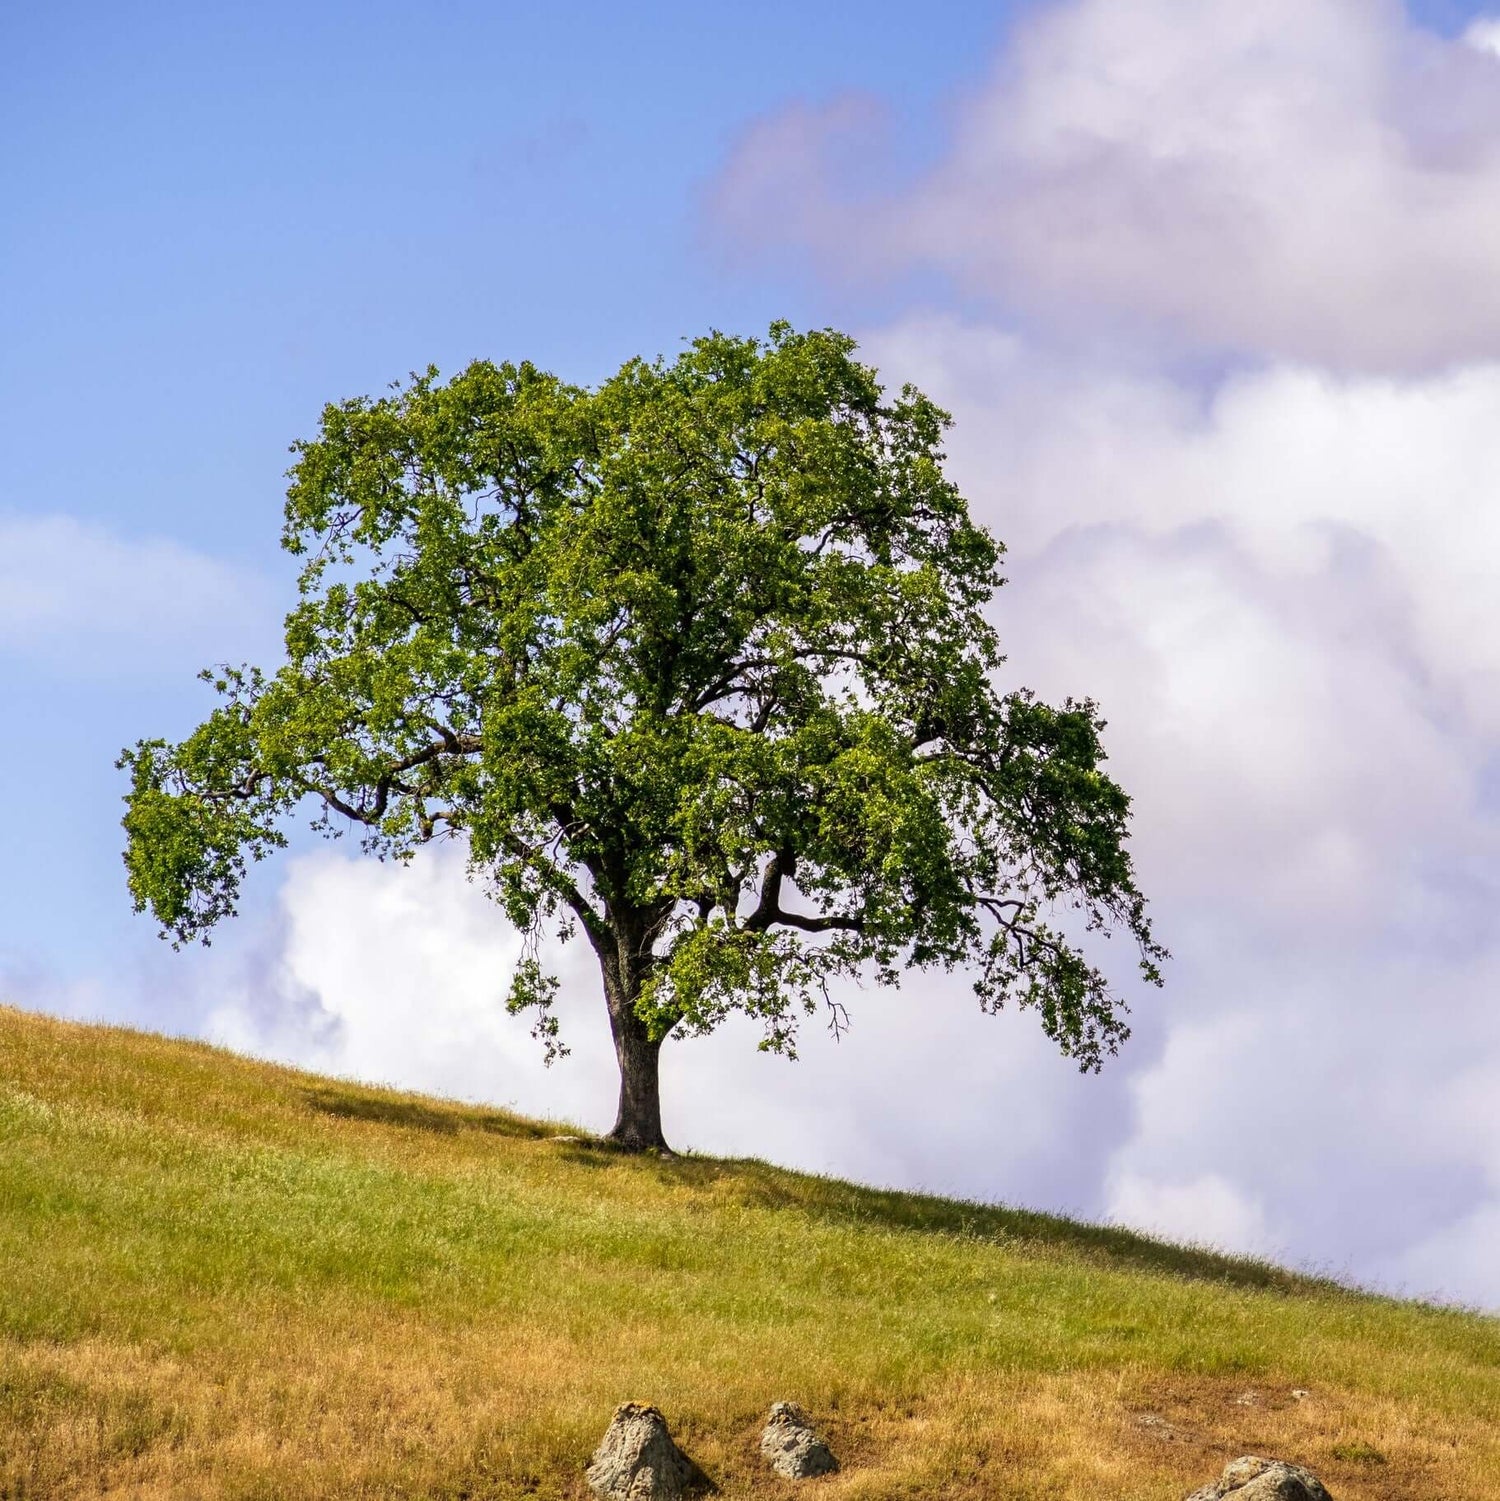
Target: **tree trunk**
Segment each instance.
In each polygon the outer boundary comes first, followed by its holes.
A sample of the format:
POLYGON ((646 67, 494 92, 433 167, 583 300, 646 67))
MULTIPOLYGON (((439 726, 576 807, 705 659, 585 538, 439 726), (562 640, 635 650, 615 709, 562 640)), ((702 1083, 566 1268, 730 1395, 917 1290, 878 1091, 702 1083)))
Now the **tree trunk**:
POLYGON ((639 983, 605 972, 605 990, 620 1074, 620 1088, 617 1119, 608 1139, 631 1151, 669 1150, 662 1131, 659 1082, 659 1057, 663 1039, 651 1040, 646 1025, 635 1012, 635 1002, 639 993, 639 983))

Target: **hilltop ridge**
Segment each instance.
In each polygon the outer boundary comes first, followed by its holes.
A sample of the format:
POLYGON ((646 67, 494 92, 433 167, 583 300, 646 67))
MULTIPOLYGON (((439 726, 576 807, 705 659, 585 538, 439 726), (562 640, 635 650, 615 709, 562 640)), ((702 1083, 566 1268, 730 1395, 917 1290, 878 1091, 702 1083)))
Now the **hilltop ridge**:
POLYGON ((846 1467, 814 1485, 818 1497, 1182 1498, 1242 1452, 1272 1453, 1315 1469, 1337 1498, 1500 1497, 1500 1320, 1355 1292, 1328 1280, 1034 1213, 857 1187, 748 1161, 634 1158, 515 1115, 317 1077, 185 1041, 0 1011, 0 1497, 585 1497, 582 1467, 619 1400, 653 1401, 726 1496, 808 1494, 765 1473, 755 1447, 770 1402, 793 1399, 818 1416, 846 1467))

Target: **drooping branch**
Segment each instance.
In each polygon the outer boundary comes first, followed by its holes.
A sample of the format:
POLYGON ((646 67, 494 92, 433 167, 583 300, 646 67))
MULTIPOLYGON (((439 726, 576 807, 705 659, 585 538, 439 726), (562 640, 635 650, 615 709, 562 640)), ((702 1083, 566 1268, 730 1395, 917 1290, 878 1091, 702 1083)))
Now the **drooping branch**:
POLYGON ((500 836, 500 843, 509 855, 534 873, 542 883, 566 904, 579 919, 596 950, 608 944, 611 936, 608 922, 587 899, 567 871, 549 856, 527 844, 512 832, 507 831, 500 836))
MULTIPOLYGON (((439 739, 389 765, 373 783, 373 794, 368 800, 352 801, 333 787, 307 776, 299 778, 305 791, 321 799, 332 811, 368 827, 377 827, 389 809, 391 794, 416 796, 415 790, 401 781, 405 773, 442 761, 442 757, 474 755, 484 747, 478 735, 458 733, 438 725, 439 739)), ((606 941, 609 925, 557 860, 508 831, 498 840, 508 855, 529 870, 577 916, 594 943, 606 941)), ((425 838, 434 837, 439 821, 458 828, 460 820, 451 809, 430 812, 423 807, 418 820, 425 838)), ((573 821, 571 809, 561 804, 552 810, 560 838, 573 821)), ((324 765, 327 757, 319 755, 310 764, 324 765)))

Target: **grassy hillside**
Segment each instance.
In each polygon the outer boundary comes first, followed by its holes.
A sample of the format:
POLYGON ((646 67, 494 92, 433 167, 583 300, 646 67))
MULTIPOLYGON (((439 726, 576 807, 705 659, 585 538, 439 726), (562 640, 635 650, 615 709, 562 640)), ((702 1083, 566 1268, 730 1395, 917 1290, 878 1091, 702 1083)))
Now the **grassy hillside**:
POLYGON ((1500 1321, 1363 1296, 1277 1271, 1035 1215, 873 1191, 741 1162, 630 1160, 508 1115, 331 1082, 193 1045, 0 1010, 0 1497, 584 1497, 581 1468, 618 1401, 635 1397, 662 1405, 681 1441, 730 1496, 1179 1498, 1241 1451, 1270 1453, 1315 1467, 1340 1501, 1374 1497, 1500 1498, 1500 1321), (798 1399, 822 1421, 847 1469, 798 1491, 765 1475, 754 1448, 766 1408, 776 1398, 798 1399))

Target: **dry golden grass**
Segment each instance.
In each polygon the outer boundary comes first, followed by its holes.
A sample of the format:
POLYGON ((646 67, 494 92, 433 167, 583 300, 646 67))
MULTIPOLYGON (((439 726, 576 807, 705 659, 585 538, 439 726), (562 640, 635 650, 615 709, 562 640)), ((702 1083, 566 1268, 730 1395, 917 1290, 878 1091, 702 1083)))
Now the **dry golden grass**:
POLYGON ((508 1115, 313 1078, 193 1044, 0 1012, 0 1498, 585 1497, 581 1468, 619 1400, 652 1400, 727 1496, 1177 1499, 1244 1451, 1308 1463, 1342 1501, 1382 1498, 1500 1498, 1500 1321, 1363 1295, 1278 1270, 1037 1215, 868 1190, 746 1163, 628 1159, 508 1115), (755 1441, 775 1398, 798 1399, 819 1417, 846 1468, 797 1492, 761 1468, 755 1441))

